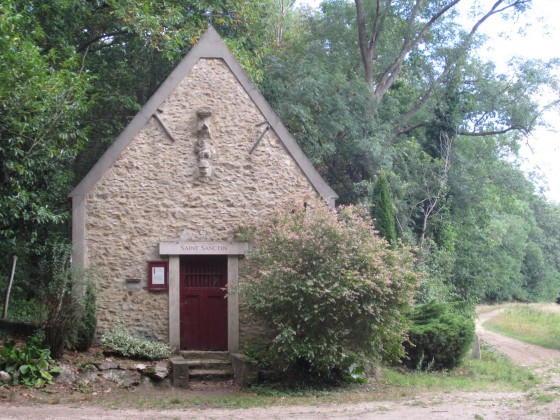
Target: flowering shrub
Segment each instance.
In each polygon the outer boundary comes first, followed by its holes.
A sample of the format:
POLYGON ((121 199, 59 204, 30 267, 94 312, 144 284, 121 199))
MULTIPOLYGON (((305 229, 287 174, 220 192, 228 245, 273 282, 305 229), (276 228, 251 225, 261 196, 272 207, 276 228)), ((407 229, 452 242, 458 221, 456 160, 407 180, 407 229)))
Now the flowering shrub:
POLYGON ((114 329, 101 337, 101 342, 103 347, 114 353, 127 357, 155 360, 167 357, 174 353, 174 349, 167 344, 160 342, 150 341, 142 337, 136 336, 122 326, 118 326, 114 329))
POLYGON ((404 314, 408 311, 417 283, 417 278, 413 270, 413 256, 407 248, 392 249, 385 240, 376 234, 365 211, 355 207, 341 207, 336 211, 324 205, 309 208, 285 208, 275 213, 271 222, 252 225, 245 229, 245 239, 253 240, 254 250, 248 255, 241 287, 248 309, 274 330, 276 336, 261 356, 264 361, 283 370, 292 370, 329 377, 342 371, 350 359, 362 362, 382 359, 397 360, 403 355, 402 340, 407 326, 404 314))

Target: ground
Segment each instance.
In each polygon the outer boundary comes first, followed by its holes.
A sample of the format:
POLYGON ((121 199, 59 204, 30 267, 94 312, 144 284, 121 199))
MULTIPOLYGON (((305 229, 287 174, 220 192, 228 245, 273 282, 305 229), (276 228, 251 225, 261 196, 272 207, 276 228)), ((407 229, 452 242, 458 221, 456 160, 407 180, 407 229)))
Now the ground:
MULTIPOLYGON (((254 419, 297 418, 301 419, 348 418, 417 419, 507 419, 515 418, 530 419, 552 419, 560 417, 560 352, 529 345, 487 331, 481 326, 484 321, 497 314, 500 309, 488 311, 482 311, 477 322, 477 333, 481 341, 486 342, 507 355, 518 364, 528 367, 544 379, 538 388, 525 392, 451 392, 443 393, 425 392, 412 397, 393 398, 385 401, 377 401, 291 406, 277 406, 261 408, 216 408, 203 404, 186 408, 169 408, 186 396, 205 398, 209 396, 223 397, 225 401, 229 395, 240 392, 233 384, 226 382, 210 384, 198 383, 188 391, 169 388, 157 388, 150 385, 144 385, 132 390, 121 389, 110 383, 86 384, 87 390, 73 385, 58 385, 52 388, 49 393, 24 388, 7 390, 0 388, 0 418, 34 419, 38 418, 83 419, 94 418, 98 419, 121 418, 148 419, 205 418, 254 419), (166 396, 168 404, 160 409, 132 409, 112 408, 130 406, 130 399, 144 400, 151 397, 155 400, 166 396)), ((94 352, 78 357, 100 357, 94 352)))

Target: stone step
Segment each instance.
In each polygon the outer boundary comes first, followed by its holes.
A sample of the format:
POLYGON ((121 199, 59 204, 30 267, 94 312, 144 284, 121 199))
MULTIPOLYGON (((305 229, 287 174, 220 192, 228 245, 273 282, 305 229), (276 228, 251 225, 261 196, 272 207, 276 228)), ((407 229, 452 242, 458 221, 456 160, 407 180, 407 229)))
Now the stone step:
POLYGON ((231 361, 227 360, 219 359, 186 359, 189 369, 226 369, 231 368, 231 361))
POLYGON ((228 380, 233 379, 233 371, 231 368, 227 369, 189 369, 189 379, 195 381, 213 381, 228 380))
POLYGON ((188 350, 180 350, 180 355, 187 360, 222 360, 229 361, 229 352, 225 351, 210 351, 188 350))

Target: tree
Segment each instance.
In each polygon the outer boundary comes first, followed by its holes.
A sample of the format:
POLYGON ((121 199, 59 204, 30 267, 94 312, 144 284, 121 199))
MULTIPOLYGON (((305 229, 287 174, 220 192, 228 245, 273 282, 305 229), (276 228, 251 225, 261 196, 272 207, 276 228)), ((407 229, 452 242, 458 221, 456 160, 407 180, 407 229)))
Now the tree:
POLYGON ((384 174, 380 174, 379 176, 373 192, 372 209, 371 211, 375 226, 381 236, 385 238, 389 243, 394 244, 397 240, 395 225, 395 218, 393 213, 392 202, 389 191, 387 180, 384 174))
POLYGON ((524 262, 523 273, 525 285, 530 299, 534 300, 555 301, 560 295, 560 205, 550 203, 539 197, 532 201, 531 206, 535 221, 529 234, 529 240, 527 244, 524 262))
MULTIPOLYGON (((365 81, 372 89, 375 104, 379 104, 392 85, 400 77, 406 57, 421 45, 428 49, 433 48, 432 42, 437 41, 438 25, 441 29, 441 21, 449 15, 453 16, 454 9, 461 0, 430 1, 418 0, 385 1, 381 0, 375 0, 367 12, 363 0, 355 0, 359 44, 364 70, 365 81), (381 66, 377 66, 378 74, 374 74, 375 67, 379 62, 379 50, 383 47, 382 42, 388 27, 402 35, 389 56, 382 61, 381 66), (367 31, 367 20, 371 20, 371 33, 367 31)), ((448 39, 453 52, 448 58, 434 84, 430 86, 421 100, 426 100, 434 91, 433 87, 447 76, 456 62, 469 47, 479 28, 485 21, 494 15, 503 13, 509 9, 523 10, 530 4, 531 0, 498 0, 472 27, 469 33, 460 35, 455 45, 448 39)))
POLYGON ((481 60, 475 52, 484 40, 476 34, 481 26, 500 16, 520 17, 530 1, 498 0, 488 9, 477 14, 470 29, 466 31, 457 19, 457 1, 355 1, 332 0, 323 2, 320 11, 305 11, 294 15, 293 33, 285 37, 283 48, 267 59, 263 91, 307 154, 339 194, 341 203, 370 202, 377 174, 381 171, 391 178, 390 186, 400 238, 410 244, 419 245, 418 266, 423 272, 421 299, 428 302, 432 298, 442 302, 455 299, 528 299, 532 295, 528 291, 529 261, 536 267, 539 254, 525 245, 535 232, 534 202, 535 190, 513 161, 520 143, 539 123, 544 108, 557 105, 558 101, 542 106, 531 93, 559 86, 554 71, 558 62, 511 61, 511 74, 499 74, 493 64, 481 60), (372 51, 372 85, 364 77, 364 45, 372 51), (365 27, 367 43, 362 43, 365 27))
POLYGON ((46 227, 65 221, 69 215, 65 197, 72 181, 71 163, 86 144, 86 131, 81 121, 91 105, 87 95, 91 87, 91 76, 81 70, 77 56, 70 54, 60 59, 57 49, 43 50, 39 45, 44 39, 44 34, 39 28, 35 31, 30 30, 35 24, 33 17, 18 11, 14 2, 9 0, 0 4, 0 233, 3 255, 40 253, 45 239, 46 227))
POLYGON ((290 207, 277 211, 270 220, 248 227, 255 245, 254 251, 249 255, 246 267, 248 272, 242 287, 248 309, 266 323, 274 333, 274 338, 264 351, 263 358, 281 370, 328 377, 340 372, 350 360, 367 361, 383 359, 396 360, 403 355, 402 340, 406 327, 405 314, 409 307, 416 285, 416 276, 412 270, 412 255, 407 248, 390 248, 387 242, 375 233, 364 211, 353 207, 340 208, 338 212, 321 204, 305 208, 290 207))

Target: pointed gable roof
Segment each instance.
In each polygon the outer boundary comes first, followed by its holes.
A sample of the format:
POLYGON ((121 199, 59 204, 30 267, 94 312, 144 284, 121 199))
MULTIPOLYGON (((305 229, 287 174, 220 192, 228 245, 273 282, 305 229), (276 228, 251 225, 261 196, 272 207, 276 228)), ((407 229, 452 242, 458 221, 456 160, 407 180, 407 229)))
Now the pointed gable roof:
POLYGON ((190 70, 199 59, 208 58, 222 59, 248 94, 264 117, 317 192, 332 206, 338 195, 327 184, 316 170, 263 96, 252 82, 214 28, 210 26, 208 30, 199 40, 166 79, 88 173, 69 195, 69 197, 85 196, 93 187, 118 158, 121 153, 155 113, 157 109, 187 75, 190 70))

